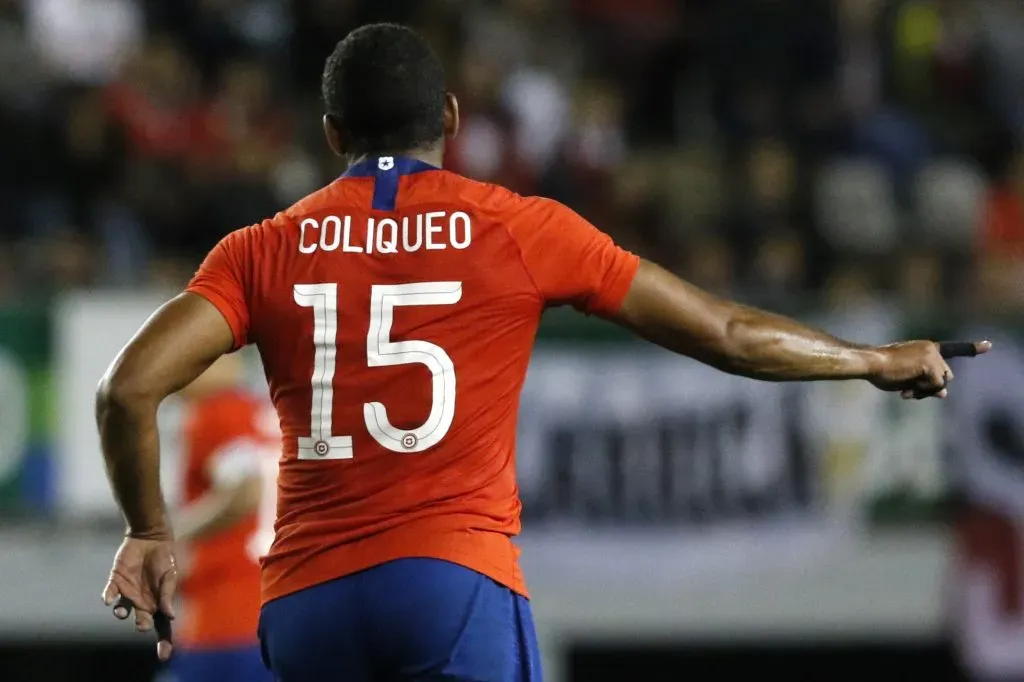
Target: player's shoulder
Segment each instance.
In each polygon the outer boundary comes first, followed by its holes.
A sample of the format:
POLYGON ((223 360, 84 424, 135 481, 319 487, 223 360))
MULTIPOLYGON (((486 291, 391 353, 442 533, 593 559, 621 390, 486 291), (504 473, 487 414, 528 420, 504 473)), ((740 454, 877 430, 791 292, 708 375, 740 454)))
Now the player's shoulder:
POLYGON ((493 218, 507 227, 518 225, 538 225, 538 220, 550 216, 556 216, 562 212, 572 212, 567 207, 555 200, 546 197, 520 194, 502 185, 473 179, 446 171, 450 197, 461 205, 467 205, 481 213, 493 218))
POLYGON ((481 210, 498 212, 507 211, 513 211, 522 207, 533 197, 525 197, 504 186, 497 184, 470 178, 450 171, 445 171, 436 175, 443 179, 446 193, 453 199, 481 210))

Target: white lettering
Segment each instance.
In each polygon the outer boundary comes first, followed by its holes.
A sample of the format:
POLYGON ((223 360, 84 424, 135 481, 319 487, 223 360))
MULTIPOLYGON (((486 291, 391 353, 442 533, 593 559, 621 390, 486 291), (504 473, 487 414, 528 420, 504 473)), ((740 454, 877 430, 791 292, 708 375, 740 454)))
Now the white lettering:
MULTIPOLYGON (((321 231, 319 243, 320 249, 328 252, 335 251, 339 246, 341 235, 341 220, 336 216, 326 216, 321 223, 321 231), (333 239, 329 244, 326 240, 329 229, 333 231, 333 239)), ((346 235, 349 218, 346 217, 346 235)))
POLYGON ((461 212, 455 212, 450 216, 449 223, 449 241, 454 248, 462 250, 468 247, 471 242, 471 222, 468 214, 461 212), (457 223, 462 223, 462 237, 460 240, 457 234, 457 223))
POLYGON ((416 240, 414 244, 410 242, 410 221, 408 217, 403 217, 402 221, 403 235, 403 247, 406 252, 413 252, 417 251, 421 248, 423 240, 423 215, 417 215, 415 221, 415 234, 416 240))
POLYGON ((320 229, 319 225, 315 219, 307 218, 300 223, 300 230, 299 251, 303 254, 309 254, 315 252, 317 249, 317 245, 316 241, 310 244, 306 244, 306 232, 307 228, 318 230, 320 229))
POLYGON ((414 253, 423 250, 443 250, 449 248, 464 250, 471 246, 473 234, 472 217, 464 211, 449 213, 436 211, 399 218, 367 218, 365 228, 365 246, 353 242, 352 216, 329 215, 320 219, 306 218, 301 221, 298 245, 299 252, 306 255, 318 252, 334 252, 339 250, 345 253, 387 254, 414 253))
POLYGON ((346 216, 344 223, 344 240, 343 251, 349 253, 362 253, 363 249, 358 246, 353 246, 351 243, 351 216, 346 216))
POLYGON ((429 250, 443 250, 447 246, 442 242, 434 242, 434 235, 439 235, 442 229, 442 225, 435 223, 434 219, 443 219, 445 216, 444 212, 430 212, 426 214, 426 248, 429 250))
POLYGON ((377 227, 376 241, 377 251, 381 253, 393 254, 398 252, 397 244, 398 242, 398 225, 395 220, 388 218, 381 219, 377 227))

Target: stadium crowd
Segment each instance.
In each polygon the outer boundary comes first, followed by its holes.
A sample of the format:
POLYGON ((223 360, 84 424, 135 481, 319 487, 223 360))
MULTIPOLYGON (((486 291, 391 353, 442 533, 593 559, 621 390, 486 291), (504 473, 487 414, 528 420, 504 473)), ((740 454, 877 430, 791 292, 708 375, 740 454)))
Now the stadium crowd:
POLYGON ((771 305, 822 290, 841 300, 879 295, 914 306, 1024 302, 1024 158, 1016 141, 1024 128, 1024 3, 999 0, 196 0, 0 0, 0 300, 19 300, 87 286, 180 285, 225 232, 268 216, 340 173, 342 164, 328 155, 320 133, 319 74, 326 54, 349 29, 370 20, 406 21, 423 29, 448 65, 451 88, 462 98, 463 130, 448 154, 452 170, 566 202, 628 247, 709 288, 771 305))

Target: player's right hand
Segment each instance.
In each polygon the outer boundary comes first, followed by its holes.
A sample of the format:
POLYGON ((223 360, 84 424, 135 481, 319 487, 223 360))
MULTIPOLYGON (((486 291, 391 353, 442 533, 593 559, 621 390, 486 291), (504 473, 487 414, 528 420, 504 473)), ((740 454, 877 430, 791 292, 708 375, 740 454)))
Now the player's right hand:
POLYGON ((160 660, 169 660, 172 650, 172 642, 170 622, 174 617, 173 602, 177 588, 178 574, 174 551, 174 541, 169 538, 144 539, 129 536, 125 538, 115 557, 111 573, 102 595, 104 603, 113 609, 113 615, 120 620, 126 620, 134 609, 136 628, 139 632, 148 632, 156 628, 158 637, 157 654, 160 660))
POLYGON ((945 398, 948 393, 948 384, 955 377, 945 359, 963 356, 968 357, 987 353, 993 345, 987 341, 964 343, 938 343, 931 341, 912 341, 892 344, 877 348, 878 360, 869 377, 869 381, 878 388, 887 391, 898 391, 904 399, 919 399, 931 397, 945 398))

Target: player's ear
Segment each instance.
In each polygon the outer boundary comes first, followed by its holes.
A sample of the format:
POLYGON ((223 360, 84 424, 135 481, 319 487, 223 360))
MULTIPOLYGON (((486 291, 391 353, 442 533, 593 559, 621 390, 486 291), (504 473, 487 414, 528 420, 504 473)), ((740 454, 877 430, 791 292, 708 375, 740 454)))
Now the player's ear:
POLYGON ((328 145, 334 154, 344 157, 345 151, 344 136, 339 124, 337 118, 330 114, 323 115, 323 128, 328 145))
POLYGON ((445 100, 444 125, 445 136, 448 138, 453 138, 457 136, 460 126, 459 105, 456 97, 452 92, 447 92, 445 100))

